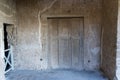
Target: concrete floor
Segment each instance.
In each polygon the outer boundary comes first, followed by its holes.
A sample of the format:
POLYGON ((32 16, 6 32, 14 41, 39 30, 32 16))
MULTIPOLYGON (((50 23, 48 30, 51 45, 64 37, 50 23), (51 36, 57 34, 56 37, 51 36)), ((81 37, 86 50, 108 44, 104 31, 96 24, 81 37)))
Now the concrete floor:
POLYGON ((59 70, 45 71, 36 71, 28 70, 30 71, 26 70, 22 71, 23 70, 19 71, 12 71, 6 75, 7 80, 109 80, 104 77, 103 76, 100 72, 96 71, 82 71, 68 70, 59 70))

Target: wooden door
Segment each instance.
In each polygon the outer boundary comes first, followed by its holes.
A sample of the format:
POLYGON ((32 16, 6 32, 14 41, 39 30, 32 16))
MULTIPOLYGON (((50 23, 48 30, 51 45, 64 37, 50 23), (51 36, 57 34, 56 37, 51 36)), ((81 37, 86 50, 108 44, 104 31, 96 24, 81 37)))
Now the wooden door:
POLYGON ((82 69, 83 69, 84 58, 83 53, 83 18, 59 18, 57 19, 48 19, 48 23, 49 27, 48 26, 49 36, 49 64, 51 68, 64 68, 68 69, 72 68, 81 70, 82 69))

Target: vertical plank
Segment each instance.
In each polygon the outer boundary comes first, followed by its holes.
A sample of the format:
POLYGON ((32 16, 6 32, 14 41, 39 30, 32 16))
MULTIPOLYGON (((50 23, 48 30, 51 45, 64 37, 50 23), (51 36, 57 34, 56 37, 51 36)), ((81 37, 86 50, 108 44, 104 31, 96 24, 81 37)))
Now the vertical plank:
POLYGON ((50 40, 49 38, 50 42, 49 40, 50 48, 50 57, 49 55, 50 59, 50 62, 51 68, 58 68, 58 38, 57 40, 58 32, 58 20, 56 19, 50 19, 49 22, 49 32, 50 40))
POLYGON ((79 41, 80 39, 80 52, 79 61, 82 61, 78 63, 80 64, 79 65, 82 71, 84 68, 84 53, 85 55, 84 50, 84 18, 80 18, 79 22, 80 30, 80 34, 79 39, 80 37, 79 41))
POLYGON ((71 62, 71 58, 70 47, 69 44, 70 46, 69 42, 70 34, 69 36, 70 30, 70 23, 69 19, 60 19, 59 22, 59 64, 61 68, 70 68, 71 62))

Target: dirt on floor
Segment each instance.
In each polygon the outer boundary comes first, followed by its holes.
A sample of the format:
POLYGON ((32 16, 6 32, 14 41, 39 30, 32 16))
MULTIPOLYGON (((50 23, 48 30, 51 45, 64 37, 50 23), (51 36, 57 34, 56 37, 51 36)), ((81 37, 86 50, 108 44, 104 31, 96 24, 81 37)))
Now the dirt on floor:
POLYGON ((42 71, 25 70, 16 70, 18 71, 13 71, 9 72, 6 76, 7 80, 109 80, 103 76, 99 71, 82 71, 68 70, 56 70, 42 71))

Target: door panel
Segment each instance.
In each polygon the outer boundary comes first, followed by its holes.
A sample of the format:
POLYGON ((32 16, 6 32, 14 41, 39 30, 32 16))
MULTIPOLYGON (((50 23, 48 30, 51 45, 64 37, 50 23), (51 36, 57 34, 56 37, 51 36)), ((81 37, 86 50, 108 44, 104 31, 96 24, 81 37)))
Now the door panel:
POLYGON ((58 31, 60 40, 61 38, 64 39, 69 39, 70 35, 69 32, 70 34, 70 25, 71 27, 70 23, 70 19, 59 19, 58 28, 59 26, 58 31))
POLYGON ((58 38, 57 40, 58 34, 58 30, 57 32, 58 28, 58 23, 57 19, 52 19, 54 20, 49 20, 48 24, 49 22, 49 47, 50 51, 49 58, 49 66, 53 68, 58 68, 58 38))
POLYGON ((60 68, 69 68, 71 64, 71 55, 69 49, 69 40, 68 39, 64 40, 66 39, 60 39, 59 42, 59 64, 60 68))
POLYGON ((79 60, 80 53, 80 49, 79 44, 80 44, 79 40, 71 40, 72 44, 72 68, 73 68, 77 69, 79 66, 80 58, 79 60))

